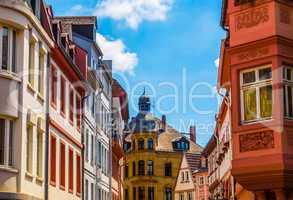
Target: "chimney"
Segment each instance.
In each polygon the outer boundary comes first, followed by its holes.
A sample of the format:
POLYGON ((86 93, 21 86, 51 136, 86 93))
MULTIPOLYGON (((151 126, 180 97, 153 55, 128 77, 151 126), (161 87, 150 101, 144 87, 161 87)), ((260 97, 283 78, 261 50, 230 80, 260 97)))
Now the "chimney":
POLYGON ((162 120, 162 131, 165 131, 166 129, 166 115, 162 115, 161 122, 162 120))
POLYGON ((195 144, 196 142, 196 126, 190 126, 190 140, 194 142, 195 144))

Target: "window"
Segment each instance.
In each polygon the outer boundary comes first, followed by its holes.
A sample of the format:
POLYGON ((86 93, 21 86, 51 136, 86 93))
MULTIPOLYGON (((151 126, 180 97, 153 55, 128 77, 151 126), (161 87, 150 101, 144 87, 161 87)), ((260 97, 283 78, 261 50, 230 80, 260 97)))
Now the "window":
POLYGON ((136 187, 133 187, 133 200, 136 200, 137 195, 136 192, 136 187))
POLYGON ((189 179, 189 174, 187 170, 185 173, 186 180, 188 183, 189 179))
POLYGON ((154 200, 154 187, 148 187, 148 200, 154 200))
POLYGON ((124 170, 124 177, 127 178, 128 178, 128 165, 125 165, 124 170))
POLYGON ((188 200, 193 200, 193 194, 194 193, 190 192, 188 194, 188 200))
POLYGON ((34 89, 34 85, 35 71, 35 41, 33 40, 31 40, 29 46, 29 69, 28 74, 29 72, 28 80, 29 78, 29 83, 34 89))
POLYGON ((144 170, 145 164, 143 160, 140 160, 138 163, 138 175, 140 176, 144 176, 145 174, 145 168, 144 170))
POLYGON ((242 107, 242 119, 246 122, 269 118, 272 117, 272 76, 271 67, 262 68, 241 72, 241 85, 242 107))
POLYGON ((179 196, 179 200, 184 200, 184 193, 180 193, 179 196))
POLYGON ((153 161, 149 160, 148 162, 147 160, 147 175, 152 176, 153 174, 153 161))
POLYGON ((132 163, 132 175, 135 176, 136 176, 136 162, 134 160, 132 163))
POLYGON ((85 200, 89 200, 89 183, 87 179, 85 181, 85 200))
POLYGON ((172 188, 165 188, 165 200, 172 200, 172 188))
POLYGON ((66 171, 65 168, 66 170, 65 164, 66 166, 65 150, 65 144, 61 142, 60 143, 60 187, 63 191, 65 188, 65 175, 66 171))
POLYGON ((61 113, 65 118, 66 109, 65 104, 66 106, 66 81, 64 77, 62 76, 61 75, 60 82, 60 102, 61 100, 60 105, 60 109, 61 113))
POLYGON ((69 164, 68 162, 69 168, 69 172, 68 176, 69 180, 69 192, 72 193, 73 193, 73 151, 70 147, 69 152, 69 164))
POLYGON ((94 135, 91 135, 91 163, 93 166, 94 162, 94 135))
POLYGON ((145 188, 143 187, 139 187, 138 190, 138 196, 139 196, 138 200, 145 200, 145 188))
POLYGON ((13 165, 13 142, 14 132, 13 121, 2 119, 0 117, 0 165, 4 165, 11 166, 13 165), (9 138, 8 140, 6 139, 9 138))
POLYGON ((69 107, 70 113, 70 117, 69 120, 70 118, 70 123, 73 124, 74 116, 74 94, 73 89, 70 89, 70 105, 69 103, 70 109, 69 107))
POLYGON ((76 121, 78 130, 80 130, 81 122, 81 98, 78 96, 76 96, 76 119, 77 119, 76 121))
POLYGON ((32 174, 33 155, 33 126, 29 125, 27 125, 27 130, 26 147, 26 171, 31 174, 32 174))
POLYGON ((42 45, 43 44, 39 43, 39 47, 40 51, 39 56, 39 61, 38 78, 38 90, 39 94, 43 97, 44 93, 44 74, 45 58, 45 54, 42 50, 41 52, 42 45))
POLYGON ((124 200, 129 200, 129 194, 128 189, 125 189, 124 192, 124 200))
POLYGON ((147 145, 148 143, 148 150, 152 150, 153 148, 153 139, 149 138, 148 141, 147 145))
POLYGON ((91 200, 94 200, 94 185, 95 184, 91 183, 91 200))
POLYGON ((57 72, 56 68, 52 66, 51 69, 51 102, 54 107, 56 107, 57 95, 57 72))
POLYGON ((80 196, 81 190, 81 162, 80 155, 76 155, 76 192, 77 196, 80 196))
POLYGON ((132 144, 132 148, 133 152, 135 149, 136 143, 135 145, 135 140, 133 140, 132 144))
POLYGON ((286 65, 283 69, 283 88, 284 94, 283 98, 284 102, 284 113, 285 117, 292 118, 293 118, 293 67, 287 66, 286 65))
POLYGON ((184 176, 184 172, 181 172, 181 182, 184 182, 185 180, 184 176))
POLYGON ((166 163, 165 166, 165 176, 167 176, 171 177, 172 175, 172 164, 170 163, 166 163))
POLYGON ((200 185, 203 185, 204 183, 204 177, 200 177, 199 179, 200 185))
POLYGON ((37 141, 37 176, 41 178, 43 177, 43 132, 39 131, 38 130, 37 141))
POLYGON ((138 144, 138 150, 143 150, 144 148, 144 139, 139 139, 138 144))
POLYGON ((86 130, 85 145, 85 155, 86 161, 89 161, 89 131, 87 128, 86 130))
POLYGON ((6 26, 2 26, 4 27, 0 27, 0 31, 2 43, 2 49, 1 47, 2 53, 1 52, 2 61, 0 64, 0 69, 3 70, 16 73, 16 44, 16 39, 17 34, 15 30, 6 26))
POLYGON ((50 162, 51 160, 50 167, 50 181, 53 186, 55 186, 56 182, 56 139, 55 137, 51 135, 51 139, 50 152, 50 162))

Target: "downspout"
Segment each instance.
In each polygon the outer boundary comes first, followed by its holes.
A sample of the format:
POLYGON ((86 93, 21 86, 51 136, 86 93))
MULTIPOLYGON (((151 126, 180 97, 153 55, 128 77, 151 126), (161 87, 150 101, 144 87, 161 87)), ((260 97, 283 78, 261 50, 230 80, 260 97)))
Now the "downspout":
POLYGON ((50 106, 49 108, 50 102, 49 104, 50 99, 49 94, 50 96, 50 88, 49 90, 50 82, 50 53, 47 53, 47 67, 46 90, 46 118, 45 143, 45 173, 45 177, 44 196, 44 200, 48 200, 49 194, 48 196, 49 188, 49 148, 49 120, 50 106))

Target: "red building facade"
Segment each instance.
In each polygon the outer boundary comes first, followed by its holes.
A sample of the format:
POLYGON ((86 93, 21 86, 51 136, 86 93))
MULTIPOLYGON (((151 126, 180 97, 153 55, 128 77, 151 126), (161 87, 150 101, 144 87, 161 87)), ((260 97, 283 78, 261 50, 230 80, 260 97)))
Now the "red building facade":
POLYGON ((233 153, 232 168, 232 174, 238 182, 247 190, 254 192, 255 198, 270 200, 293 199, 293 139, 292 135, 293 121, 292 97, 293 45, 293 2, 289 0, 223 0, 222 19, 222 26, 227 32, 227 38, 222 41, 219 74, 219 87, 225 88, 230 92, 231 100, 233 153))

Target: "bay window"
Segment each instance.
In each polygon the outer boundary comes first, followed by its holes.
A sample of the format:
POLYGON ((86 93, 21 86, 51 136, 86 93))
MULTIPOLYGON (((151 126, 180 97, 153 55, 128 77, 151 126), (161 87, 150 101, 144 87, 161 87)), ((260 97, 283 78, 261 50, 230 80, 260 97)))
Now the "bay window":
POLYGON ((32 125, 28 124, 27 126, 27 130, 26 145, 26 171, 30 174, 32 174, 33 156, 33 131, 34 127, 32 125))
POLYGON ((264 119, 268 119, 272 117, 272 105, 273 101, 272 94, 272 74, 271 67, 266 66, 264 67, 257 68, 250 70, 242 71, 240 74, 241 98, 242 104, 241 102, 242 110, 242 121, 246 122, 250 122, 264 119))
POLYGON ((285 66, 283 69, 283 94, 284 112, 284 116, 289 118, 293 118, 293 66, 285 66))
POLYGON ((0 165, 8 166, 12 166, 13 164, 13 136, 14 130, 13 121, 5 119, 0 118, 0 165))
POLYGON ((17 33, 14 29, 7 26, 3 26, 1 27, 0 28, 0 48, 1 54, 0 52, 1 57, 0 62, 0 70, 3 70, 16 73, 16 45, 17 33))

